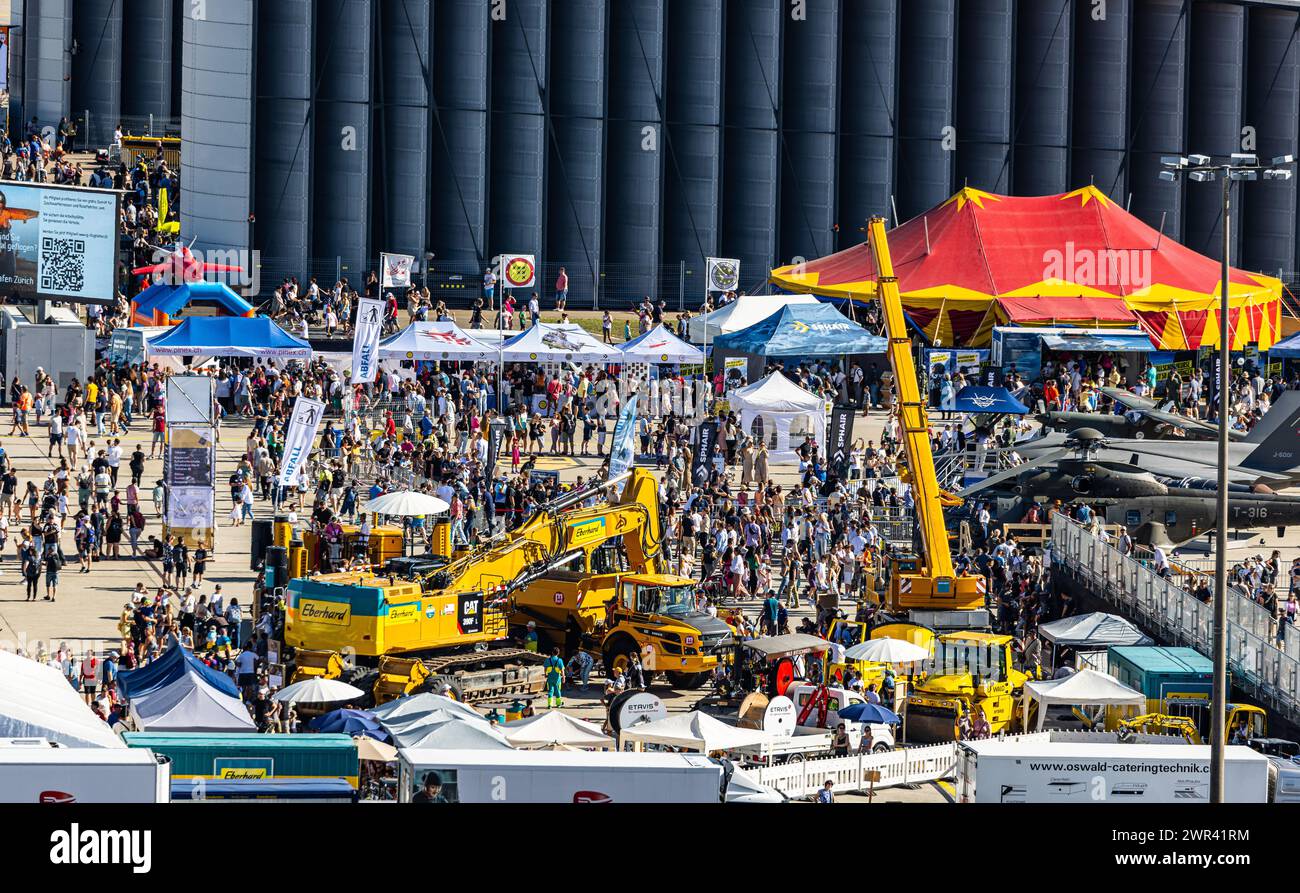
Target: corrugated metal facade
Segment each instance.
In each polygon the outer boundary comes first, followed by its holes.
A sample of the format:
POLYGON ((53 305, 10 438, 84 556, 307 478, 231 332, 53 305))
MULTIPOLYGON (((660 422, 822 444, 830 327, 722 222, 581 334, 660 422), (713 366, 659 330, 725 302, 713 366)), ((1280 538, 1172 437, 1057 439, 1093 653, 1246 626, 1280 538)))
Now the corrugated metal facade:
MULTIPOLYGON (((1165 233, 1213 256, 1221 239, 1217 188, 1157 180, 1160 155, 1192 151, 1226 153, 1254 147, 1263 156, 1296 151, 1300 128, 1300 14, 1294 5, 1206 0, 566 0, 266 0, 256 3, 254 91, 222 94, 253 105, 254 172, 206 161, 184 173, 190 197, 253 195, 254 237, 270 272, 329 275, 340 265, 355 277, 383 250, 436 254, 435 270, 475 278, 498 251, 536 253, 547 292, 559 264, 568 267, 574 305, 584 305, 598 286, 603 301, 620 305, 647 293, 676 297, 681 269, 692 301, 701 286, 703 255, 739 256, 745 287, 758 288, 771 266, 853 245, 870 214, 911 217, 963 186, 1022 194, 1064 191, 1091 182, 1165 233)), ((1297 269, 1297 186, 1262 181, 1242 185, 1233 249, 1244 266, 1276 272, 1297 269)), ((81 53, 98 25, 140 36, 149 45, 190 7, 176 1, 169 16, 152 0, 75 4, 81 53)), ((48 42, 27 49, 28 106, 58 109, 48 42)), ((124 112, 165 111, 178 91, 155 83, 157 70, 139 70, 117 79, 149 100, 121 99, 124 112)), ((57 34, 62 0, 29 0, 31 38, 57 34)), ((187 207, 186 226, 205 243, 228 231, 233 220, 208 233, 209 211, 187 207)), ((77 97, 113 92, 111 75, 77 97)))

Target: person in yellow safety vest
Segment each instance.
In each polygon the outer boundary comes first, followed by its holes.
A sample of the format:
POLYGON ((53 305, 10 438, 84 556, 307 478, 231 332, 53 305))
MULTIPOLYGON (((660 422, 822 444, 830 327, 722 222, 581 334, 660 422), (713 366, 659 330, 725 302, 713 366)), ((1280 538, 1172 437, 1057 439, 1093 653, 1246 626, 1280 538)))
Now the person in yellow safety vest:
POLYGON ((560 649, 556 646, 544 663, 546 678, 548 707, 563 707, 562 688, 565 670, 565 664, 560 655, 560 649))
POLYGON ((530 620, 527 624, 527 631, 524 638, 524 644, 525 650, 536 653, 539 649, 539 638, 536 629, 536 623, 530 620))

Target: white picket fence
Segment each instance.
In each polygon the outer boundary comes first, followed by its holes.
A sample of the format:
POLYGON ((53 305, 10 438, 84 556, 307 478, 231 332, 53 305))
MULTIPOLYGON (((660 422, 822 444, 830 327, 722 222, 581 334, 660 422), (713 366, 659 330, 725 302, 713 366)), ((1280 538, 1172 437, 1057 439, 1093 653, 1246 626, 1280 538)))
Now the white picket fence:
MULTIPOLYGON (((955 768, 956 746, 952 743, 903 748, 885 753, 869 753, 846 757, 832 757, 792 762, 747 770, 760 782, 781 791, 789 798, 807 797, 821 790, 827 780, 832 781, 835 792, 853 792, 865 790, 872 785, 867 780, 867 773, 873 770, 880 771, 880 780, 873 785, 875 789, 933 781, 951 776, 955 768)), ((1049 733, 1044 732, 1012 736, 1006 736, 1005 740, 1046 741, 1050 739, 1049 733)))

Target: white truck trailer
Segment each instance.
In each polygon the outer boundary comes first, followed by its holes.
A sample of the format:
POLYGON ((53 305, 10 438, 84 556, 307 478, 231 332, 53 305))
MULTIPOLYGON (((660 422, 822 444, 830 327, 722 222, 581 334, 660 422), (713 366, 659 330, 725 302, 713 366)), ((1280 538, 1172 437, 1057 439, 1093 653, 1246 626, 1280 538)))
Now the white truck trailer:
MULTIPOLYGON (((1177 745, 1019 741, 991 739, 957 742, 955 785, 956 800, 960 803, 1209 803, 1210 749, 1209 745, 1177 745)), ((1225 758, 1225 802, 1264 803, 1268 800, 1269 758, 1245 746, 1228 746, 1225 758)))
POLYGON ((0 803, 170 803, 171 762, 145 749, 127 748, 73 748, 42 746, 21 746, 8 742, 0 747, 0 803))
MULTIPOLYGON (((66 308, 53 308, 47 316, 48 322, 32 323, 17 306, 7 305, 0 309, 0 365, 10 381, 16 376, 30 388, 36 368, 41 368, 53 378, 62 397, 69 382, 75 377, 84 385, 94 368, 95 348, 95 333, 66 308)), ((8 405, 7 387, 1 399, 8 405)))
POLYGON ((783 802, 781 793, 756 783, 729 764, 697 754, 565 751, 445 750, 444 749, 401 749, 398 798, 402 802, 428 802, 420 793, 428 791, 435 802, 490 803, 666 803, 783 802))

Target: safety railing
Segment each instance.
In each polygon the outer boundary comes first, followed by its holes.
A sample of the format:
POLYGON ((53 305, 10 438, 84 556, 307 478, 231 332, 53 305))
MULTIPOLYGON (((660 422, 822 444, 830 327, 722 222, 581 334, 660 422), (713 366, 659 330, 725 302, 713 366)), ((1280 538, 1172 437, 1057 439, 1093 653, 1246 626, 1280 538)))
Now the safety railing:
MULTIPOLYGON (((789 762, 777 765, 748 769, 760 783, 779 790, 788 797, 799 798, 810 796, 821 790, 828 779, 836 792, 851 792, 892 787, 938 780, 953 775, 956 763, 956 745, 952 743, 939 744, 905 748, 879 753, 869 753, 846 757, 833 757, 789 762), (880 772, 879 780, 871 783, 867 774, 873 771, 880 772)), ((1005 740, 1028 741, 1049 741, 1050 734, 1044 732, 1009 736, 1005 740)))
MULTIPOLYGON (((1092 591, 1139 622, 1165 643, 1190 646, 1208 655, 1212 648, 1212 606, 1182 589, 1174 580, 1169 580, 1058 512, 1053 517, 1051 558, 1092 591)), ((1235 686, 1253 695, 1261 704, 1273 707, 1293 719, 1300 718, 1300 662, 1295 651, 1300 630, 1288 631, 1282 648, 1276 647, 1276 627, 1271 614, 1252 601, 1234 592, 1227 601, 1227 643, 1229 666, 1235 686)))

